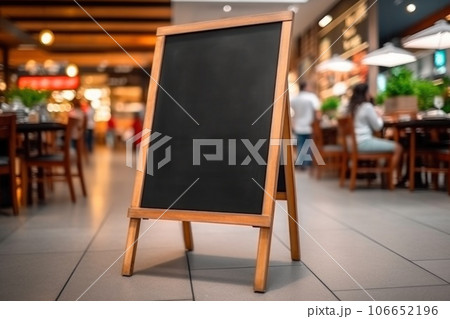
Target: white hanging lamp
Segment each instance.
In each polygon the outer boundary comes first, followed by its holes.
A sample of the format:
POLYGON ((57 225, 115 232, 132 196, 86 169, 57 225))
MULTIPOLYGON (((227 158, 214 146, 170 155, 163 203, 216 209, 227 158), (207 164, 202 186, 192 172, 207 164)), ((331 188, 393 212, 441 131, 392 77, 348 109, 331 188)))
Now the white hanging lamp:
POLYGON ((411 53, 407 51, 394 46, 392 43, 388 42, 381 48, 371 52, 362 59, 362 63, 368 65, 380 66, 389 67, 393 67, 409 63, 416 61, 416 57, 411 53))
POLYGON ((350 72, 355 67, 355 63, 352 62, 348 60, 341 58, 338 54, 334 54, 331 59, 324 61, 317 65, 316 70, 319 72, 331 71, 336 72, 350 72))
POLYGON ((437 49, 445 49, 450 48, 450 25, 444 20, 438 20, 434 25, 415 34, 405 38, 403 41, 403 46, 406 48, 437 49))

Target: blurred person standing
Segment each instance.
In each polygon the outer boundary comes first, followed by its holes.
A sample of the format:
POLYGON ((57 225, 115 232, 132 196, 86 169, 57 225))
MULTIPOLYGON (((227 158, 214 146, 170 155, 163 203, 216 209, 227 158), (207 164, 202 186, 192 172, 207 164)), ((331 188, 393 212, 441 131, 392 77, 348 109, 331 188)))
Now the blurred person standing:
POLYGON ((94 138, 94 131, 95 123, 94 118, 95 112, 91 105, 89 101, 85 101, 84 107, 84 111, 86 116, 86 132, 85 141, 87 148, 88 152, 91 153, 93 152, 94 138))
MULTIPOLYGON (((316 117, 316 113, 319 111, 320 103, 319 99, 316 94, 312 93, 306 81, 300 84, 300 93, 290 100, 292 112, 293 110, 292 122, 293 130, 297 138, 297 157, 295 164, 301 168, 306 168, 307 166, 311 166, 311 162, 304 159, 304 156, 300 159, 301 150, 305 143, 305 141, 312 138, 312 123, 316 117)), ((310 153, 308 151, 305 155, 310 153)))
MULTIPOLYGON (((136 136, 137 134, 141 134, 143 127, 142 120, 141 120, 139 112, 135 112, 133 116, 133 122, 132 126, 133 130, 134 131, 133 136, 136 136)), ((139 137, 133 142, 133 146, 135 147, 139 145, 141 141, 141 137, 139 137)))
POLYGON ((107 146, 111 148, 114 148, 115 146, 116 136, 116 132, 115 127, 116 129, 114 117, 112 113, 111 116, 107 123, 106 142, 107 146))

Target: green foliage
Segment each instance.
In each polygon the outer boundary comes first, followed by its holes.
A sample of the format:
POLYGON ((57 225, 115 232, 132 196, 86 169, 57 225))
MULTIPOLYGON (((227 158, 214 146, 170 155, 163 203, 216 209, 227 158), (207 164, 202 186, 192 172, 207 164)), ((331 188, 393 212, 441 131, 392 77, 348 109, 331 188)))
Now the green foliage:
POLYGON ((424 80, 416 80, 414 86, 415 90, 415 94, 418 99, 418 104, 419 110, 423 111, 434 107, 434 96, 442 96, 443 92, 442 88, 435 85, 430 81, 424 80))
POLYGON ((19 98, 26 107, 30 108, 34 106, 44 102, 50 95, 50 91, 44 91, 36 90, 28 88, 20 89, 17 88, 9 90, 6 94, 6 98, 10 101, 15 98, 19 98))
POLYGON ((414 95, 414 83, 415 81, 413 77, 413 72, 408 69, 404 67, 399 67, 392 69, 391 76, 388 78, 386 88, 386 97, 392 97, 406 95, 414 95))
POLYGON ((444 106, 442 109, 444 112, 449 113, 450 113, 450 78, 447 76, 446 76, 442 78, 442 83, 437 87, 441 88, 443 97, 444 97, 444 106))
POLYGON ((386 93, 382 92, 381 92, 377 94, 375 98, 375 104, 378 105, 383 105, 387 97, 386 98, 386 93))
POLYGON ((333 97, 329 97, 324 100, 321 106, 321 110, 324 112, 337 110, 338 107, 340 103, 340 99, 338 97, 332 96, 333 97))

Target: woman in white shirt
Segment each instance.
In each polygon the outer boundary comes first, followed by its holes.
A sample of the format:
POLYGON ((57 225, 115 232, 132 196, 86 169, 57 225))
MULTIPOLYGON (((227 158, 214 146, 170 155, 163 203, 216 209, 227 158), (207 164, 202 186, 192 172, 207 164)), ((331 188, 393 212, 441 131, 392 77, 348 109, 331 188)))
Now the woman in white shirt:
POLYGON ((393 141, 372 136, 374 131, 380 131, 382 128, 384 123, 380 112, 370 103, 370 97, 368 87, 368 85, 363 83, 355 86, 353 90, 353 94, 350 99, 348 107, 348 111, 353 118, 354 122, 354 126, 358 151, 363 153, 378 152, 393 152, 393 161, 394 167, 397 167, 402 153, 402 149, 401 145, 393 141))

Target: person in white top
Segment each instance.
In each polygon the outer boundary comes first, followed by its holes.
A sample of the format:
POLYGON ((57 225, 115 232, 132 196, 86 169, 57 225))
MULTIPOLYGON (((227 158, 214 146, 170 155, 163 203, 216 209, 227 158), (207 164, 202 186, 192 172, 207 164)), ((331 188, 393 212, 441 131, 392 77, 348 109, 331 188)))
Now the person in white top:
POLYGON ((394 167, 397 167, 402 153, 402 149, 401 145, 393 141, 372 136, 374 131, 380 131, 384 125, 381 112, 379 109, 375 109, 373 105, 370 101, 370 96, 367 84, 362 83, 355 86, 349 102, 347 112, 353 117, 354 127, 358 151, 367 153, 372 152, 393 152, 393 163, 394 167))
POLYGON ((85 100, 85 106, 84 111, 86 115, 86 134, 85 141, 87 148, 88 152, 91 153, 93 152, 94 142, 94 133, 95 123, 94 118, 95 112, 90 103, 90 102, 85 100))
MULTIPOLYGON (((297 144, 298 156, 304 144, 307 139, 311 139, 312 131, 312 124, 316 116, 316 112, 319 111, 320 101, 316 94, 312 93, 309 89, 307 83, 303 82, 300 85, 300 93, 291 100, 290 102, 293 113, 292 120, 293 130, 297 137, 297 144)), ((311 166, 310 162, 298 157, 295 162, 298 166, 302 167, 311 166)))

